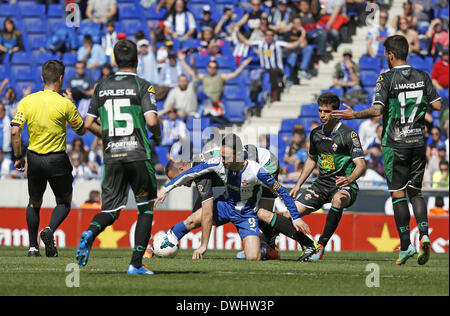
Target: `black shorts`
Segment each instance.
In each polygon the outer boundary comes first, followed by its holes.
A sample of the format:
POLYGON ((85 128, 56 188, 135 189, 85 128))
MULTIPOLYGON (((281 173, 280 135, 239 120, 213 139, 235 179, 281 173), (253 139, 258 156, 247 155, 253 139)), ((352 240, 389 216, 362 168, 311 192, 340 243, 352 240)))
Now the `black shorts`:
POLYGON ((312 185, 298 196, 296 200, 301 204, 307 208, 312 209, 315 211, 321 208, 324 204, 332 202, 333 197, 337 192, 341 191, 345 191, 350 194, 351 199, 350 203, 346 208, 350 207, 355 201, 357 196, 358 189, 354 184, 346 187, 339 187, 334 184, 329 183, 320 180, 316 180, 312 185))
POLYGON ((105 164, 104 167, 102 181, 102 212, 113 212, 125 208, 128 200, 129 188, 133 191, 137 205, 144 205, 156 199, 157 193, 157 186, 154 167, 150 161, 139 161, 123 163, 105 164))
POLYGON ((392 192, 403 190, 408 186, 420 190, 422 189, 422 184, 426 163, 426 147, 414 148, 396 148, 384 146, 382 151, 383 161, 388 187, 389 191, 392 192))
POLYGON ((47 186, 47 182, 49 183, 54 194, 57 199, 65 199, 73 192, 72 184, 73 180, 72 171, 72 166, 67 154, 63 152, 44 154, 38 154, 29 150, 27 153, 28 166, 27 168, 28 188, 30 199, 34 201, 41 201, 47 186))

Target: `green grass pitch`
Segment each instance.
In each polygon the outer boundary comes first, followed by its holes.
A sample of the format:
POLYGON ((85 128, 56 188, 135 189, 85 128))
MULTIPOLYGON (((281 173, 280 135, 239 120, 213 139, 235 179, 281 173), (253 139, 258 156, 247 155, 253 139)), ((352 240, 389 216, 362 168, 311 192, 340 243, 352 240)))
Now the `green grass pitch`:
POLYGON ((131 255, 131 249, 108 250, 93 249, 88 265, 80 270, 79 287, 66 287, 66 279, 73 280, 70 275, 73 271, 66 272, 66 266, 71 263, 75 263, 75 249, 59 249, 59 258, 47 258, 41 248, 42 258, 28 258, 26 248, 0 247, 0 295, 122 295, 171 296, 239 296, 362 295, 449 295, 449 254, 433 254, 427 265, 419 267, 415 257, 402 266, 395 266, 396 253, 355 252, 326 253, 322 261, 318 262, 299 263, 294 260, 299 256, 297 252, 281 252, 281 261, 248 262, 234 259, 236 251, 208 251, 204 259, 199 261, 191 260, 192 250, 180 251, 175 259, 144 259, 144 264, 156 273, 152 276, 130 276, 125 274, 131 255), (365 279, 376 281, 370 275, 374 270, 366 271, 367 264, 375 263, 379 268, 379 287, 368 287, 365 279))

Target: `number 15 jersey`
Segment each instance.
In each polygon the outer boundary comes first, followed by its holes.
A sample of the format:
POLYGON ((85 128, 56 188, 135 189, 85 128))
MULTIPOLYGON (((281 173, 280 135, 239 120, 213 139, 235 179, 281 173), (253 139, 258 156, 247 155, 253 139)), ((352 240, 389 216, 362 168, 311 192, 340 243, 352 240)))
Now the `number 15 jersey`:
POLYGON ((151 84, 132 73, 118 72, 100 82, 96 88, 87 114, 96 118, 100 118, 102 127, 102 136, 103 144, 104 162, 108 164, 113 163, 151 160, 151 153, 146 126, 145 115, 151 112, 157 113, 155 97, 155 91, 151 84))
POLYGON ((402 65, 395 67, 379 76, 376 85, 373 104, 380 104, 384 107, 383 112, 383 121, 382 144, 383 146, 399 148, 415 148, 425 146, 425 115, 428 109, 428 105, 440 99, 438 94, 432 84, 430 77, 424 71, 418 70, 408 65, 402 65))

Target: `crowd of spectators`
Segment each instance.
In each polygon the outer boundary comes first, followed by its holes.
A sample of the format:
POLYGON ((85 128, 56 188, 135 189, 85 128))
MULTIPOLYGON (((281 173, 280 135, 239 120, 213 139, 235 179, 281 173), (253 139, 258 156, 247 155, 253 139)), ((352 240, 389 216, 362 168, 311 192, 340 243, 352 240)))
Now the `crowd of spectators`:
MULTIPOLYGON (((82 28, 61 27, 53 31, 38 50, 51 53, 64 61, 68 52, 76 59, 65 81, 73 96, 82 115, 86 114, 96 84, 116 70, 112 48, 119 39, 128 38, 137 44, 139 54, 138 75, 151 82, 155 89, 163 136, 162 146, 167 148, 167 156, 160 157, 154 152, 158 172, 162 172, 166 158, 179 156, 183 142, 189 143, 189 120, 193 118, 208 117, 212 123, 221 126, 228 124, 225 90, 226 83, 242 77, 244 71, 250 82, 250 102, 256 101, 265 74, 269 79, 268 99, 278 101, 282 91, 291 84, 297 84, 319 74, 319 62, 327 63, 333 60, 331 53, 343 42, 349 41, 348 34, 352 25, 360 26, 364 23, 366 2, 357 0, 288 0, 266 1, 258 0, 221 2, 216 8, 213 1, 186 1, 180 0, 134 1, 139 10, 152 11, 159 18, 145 21, 132 31, 123 27, 123 16, 130 18, 121 9, 121 0, 37 0, 35 2, 49 5, 76 3, 81 10, 82 28), (221 69, 221 64, 230 61, 234 67, 221 69)), ((431 74, 435 88, 448 91, 448 20, 435 14, 436 9, 445 8, 441 1, 411 0, 403 4, 403 14, 391 17, 385 5, 379 12, 379 22, 367 32, 367 56, 378 58, 381 65, 384 61, 383 40, 393 34, 402 34, 409 40, 411 56, 432 57, 434 64, 431 74)), ((448 180, 448 106, 438 118, 427 113, 429 136, 428 164, 425 185, 435 186, 448 180), (437 127, 441 136, 436 138, 437 127)), ((91 136, 78 138, 69 132, 67 149, 74 168, 74 179, 100 178, 102 165, 101 140, 91 136)), ((9 83, 14 78, 2 78, 0 89, 0 161, 3 176, 17 177, 11 167, 11 147, 7 137, 8 121, 14 114, 19 99, 34 91, 29 86, 18 91, 9 83)), ((286 148, 278 148, 286 181, 296 179, 307 157, 309 132, 320 123, 316 121, 309 126, 296 125, 286 148)), ((340 60, 335 60, 332 89, 342 90, 345 96, 358 102, 367 97, 361 85, 359 64, 351 50, 345 50, 340 60)), ((359 130, 369 167, 364 180, 384 182, 381 154, 380 117, 362 123, 359 130)), ((0 37, 0 61, 11 60, 16 52, 25 50, 22 30, 17 29, 14 17, 4 19, 0 37)), ((266 148, 273 146, 265 139, 266 148)))

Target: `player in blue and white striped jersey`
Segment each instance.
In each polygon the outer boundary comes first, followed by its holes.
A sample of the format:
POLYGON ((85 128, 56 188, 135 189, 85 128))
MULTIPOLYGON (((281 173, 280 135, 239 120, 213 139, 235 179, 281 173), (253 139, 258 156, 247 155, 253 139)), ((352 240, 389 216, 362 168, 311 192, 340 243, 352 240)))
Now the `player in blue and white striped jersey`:
MULTIPOLYGON (((293 235, 302 235, 301 243, 306 247, 305 256, 310 256, 315 250, 312 240, 298 230, 304 226, 294 202, 285 188, 280 185, 269 173, 256 162, 244 158, 242 145, 239 138, 233 134, 224 138, 221 149, 222 159, 218 158, 211 159, 207 162, 202 163, 180 174, 167 184, 159 193, 155 204, 165 199, 167 193, 177 186, 181 186, 209 173, 213 172, 222 178, 226 185, 226 190, 225 194, 213 202, 214 204, 212 217, 215 225, 219 226, 231 221, 235 225, 244 243, 244 249, 247 260, 259 260, 261 256, 259 235, 258 218, 256 214, 259 210, 259 202, 262 192, 262 187, 266 186, 282 198, 291 214, 293 223, 286 219, 293 227, 293 235)), ((174 226, 173 232, 179 239, 195 227, 186 227, 182 222, 174 226)), ((204 226, 202 221, 202 234, 208 239, 210 234, 206 234, 208 227, 204 226)), ((276 221, 276 217, 270 212, 272 216, 272 220, 276 221)), ((203 245, 202 239, 202 246, 206 248, 207 242, 203 245)), ((202 258, 202 252, 198 257, 202 258)))

